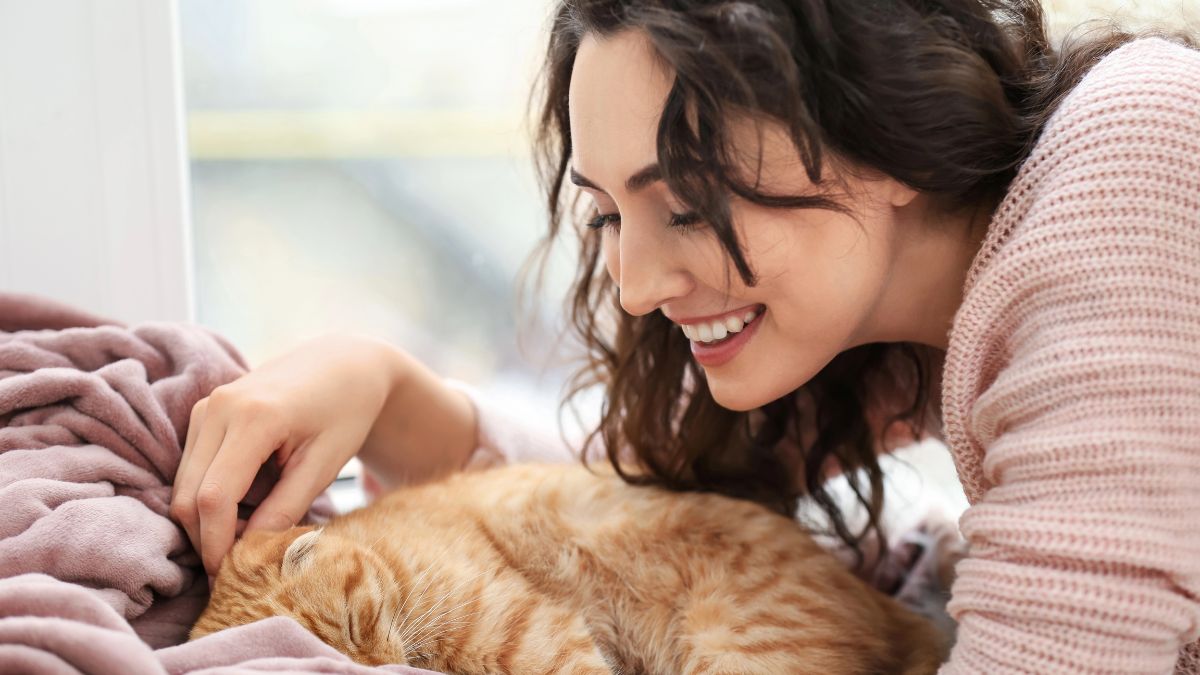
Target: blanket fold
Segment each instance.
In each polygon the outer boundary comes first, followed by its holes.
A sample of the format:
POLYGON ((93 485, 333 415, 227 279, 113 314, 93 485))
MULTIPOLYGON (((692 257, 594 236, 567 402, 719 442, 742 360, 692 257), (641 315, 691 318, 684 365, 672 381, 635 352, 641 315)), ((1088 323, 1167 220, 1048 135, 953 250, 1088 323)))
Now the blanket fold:
MULTIPOLYGON (((187 631, 207 601, 207 579, 185 533, 167 516, 172 482, 179 463, 192 407, 214 389, 246 373, 247 362, 224 337, 197 325, 153 322, 131 327, 37 296, 0 293, 0 519, 0 672, 63 673, 307 672, 370 673, 320 642, 288 618, 233 629, 183 646, 187 631)), ((277 476, 268 461, 243 502, 252 506, 264 498, 277 476)), ((332 515, 331 502, 323 498, 309 515, 316 522, 332 515)), ((421 672, 398 666, 384 672, 421 672)))

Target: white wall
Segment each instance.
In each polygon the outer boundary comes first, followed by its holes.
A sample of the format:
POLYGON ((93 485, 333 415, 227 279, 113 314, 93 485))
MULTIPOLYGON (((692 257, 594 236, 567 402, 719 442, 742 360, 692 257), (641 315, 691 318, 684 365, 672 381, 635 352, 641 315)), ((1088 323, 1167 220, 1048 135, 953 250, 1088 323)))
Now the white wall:
POLYGON ((0 0, 0 289, 43 294, 78 305, 96 313, 131 322, 154 319, 185 320, 192 318, 187 179, 175 0, 0 0))

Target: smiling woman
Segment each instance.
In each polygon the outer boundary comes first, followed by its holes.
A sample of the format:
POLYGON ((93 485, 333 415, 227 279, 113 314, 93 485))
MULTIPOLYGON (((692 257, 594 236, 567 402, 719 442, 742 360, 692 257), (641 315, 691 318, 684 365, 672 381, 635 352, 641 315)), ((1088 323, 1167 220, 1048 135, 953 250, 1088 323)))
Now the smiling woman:
MULTIPOLYGON (((867 532, 851 533, 822 487, 829 472, 844 472, 873 524, 883 490, 875 455, 902 442, 937 433, 936 410, 930 391, 968 267, 982 240, 987 224, 1035 123, 980 110, 975 96, 1004 99, 998 84, 966 84, 980 72, 962 73, 926 54, 925 63, 942 69, 892 75, 861 62, 844 74, 824 65, 838 57, 818 49, 794 62, 801 27, 766 5, 722 3, 685 15, 647 5, 596 2, 559 12, 549 52, 541 141, 554 237, 566 211, 562 184, 568 179, 585 192, 593 210, 585 223, 600 232, 584 240, 572 311, 575 325, 593 350, 594 369, 580 374, 577 391, 602 382, 610 395, 598 433, 611 454, 630 446, 658 479, 677 487, 714 489, 757 499, 789 514, 802 494, 825 506, 840 537, 855 545, 867 532), (885 102, 895 128, 911 137, 868 140, 819 126, 804 95, 824 87, 827 126, 884 131, 872 107, 862 107, 873 78, 881 88, 906 77, 909 91, 962 85, 961 103, 941 102, 942 115, 928 120, 927 100, 885 102), (974 128, 990 123, 995 133, 973 139, 970 152, 957 140, 935 136, 931 147, 915 136, 953 127, 974 128), (598 315, 618 309, 616 338, 600 334, 598 315), (885 158, 878 146, 891 143, 897 153, 885 158)), ((833 17, 849 26, 859 21, 902 54, 907 29, 879 27, 921 18, 897 9, 897 16, 833 17)), ((879 51, 863 47, 860 60, 879 51)), ((995 59, 1012 58, 996 47, 995 59)))
MULTIPOLYGON (((1186 518, 1162 522, 1158 508, 1200 508, 1174 478, 1155 485, 1173 505, 1141 503, 1131 474, 1110 475, 1102 488, 1087 483, 1093 457, 1130 470, 1148 460, 1119 444, 1123 396, 1140 384, 1108 379, 1141 366, 1097 373, 1094 349, 1073 375, 1041 370, 1073 359, 1067 352, 1125 328, 1103 322, 1137 310, 1083 281, 1069 264, 1137 270, 1122 292, 1142 299, 1162 284, 1130 241, 1138 226, 1154 222, 1158 251, 1188 250, 1178 274, 1193 280, 1199 264, 1193 233, 1200 211, 1193 203, 1146 202, 1137 195, 1175 193, 1165 185, 1109 186, 1107 176, 1180 176, 1197 183, 1190 146, 1131 171, 1127 162, 1196 135, 1200 66, 1189 35, 1101 27, 1052 47, 1040 4, 1033 0, 843 3, 744 2, 668 3, 632 0, 578 0, 557 6, 544 73, 538 145, 551 222, 547 245, 564 231, 578 231, 582 244, 569 312, 590 354, 573 382, 576 394, 598 384, 607 394, 600 423, 588 440, 618 466, 629 455, 640 465, 626 480, 751 498, 790 515, 801 501, 819 505, 844 543, 858 550, 878 529, 884 484, 877 454, 944 429, 969 498, 997 505, 968 512, 963 527, 975 549, 951 607, 963 630, 950 672, 1094 672, 1117 660, 1154 671, 1174 662, 1178 648, 1197 636, 1167 627, 1135 643, 1101 647, 1104 633, 1121 633, 1141 615, 1112 621, 1089 613, 1063 629, 1061 614, 1085 597, 1109 597, 1108 613, 1132 611, 1117 595, 1146 580, 1104 573, 1093 556, 1152 569, 1155 602, 1184 602, 1171 588, 1196 588, 1200 568, 1175 564, 1196 547, 1192 537, 1173 555, 1130 563, 1119 556, 1126 544, 1149 556, 1145 531, 1183 532, 1186 518), (1080 544, 1070 534, 1102 522, 1112 483, 1145 519, 1120 545, 1080 544), (1035 613, 1023 591, 1048 575, 1083 589, 1080 596, 1035 613), (827 478, 841 472, 868 516, 864 529, 852 530, 826 489, 827 478), (1053 458, 1019 451, 1034 438, 1058 438, 1053 458), (1064 415, 1097 434, 1085 441, 1068 432, 1064 415), (1071 383, 1109 381, 1108 389, 1076 390, 1071 383), (1019 579, 1005 597, 994 594, 1002 579, 1019 579), (1069 634, 1072 650, 1051 648, 1069 634), (996 447, 985 460, 984 437, 996 447)), ((1200 303, 1159 294, 1180 331, 1200 303)), ((1194 396, 1144 404, 1166 415, 1198 410, 1194 396)), ((1165 343, 1150 359, 1166 373, 1187 367, 1165 343)), ((1200 607, 1178 605, 1180 625, 1200 626, 1200 607)), ((1183 447, 1177 435, 1155 457, 1168 464, 1183 447)), ((1142 364, 1124 344, 1116 353, 1142 364)))

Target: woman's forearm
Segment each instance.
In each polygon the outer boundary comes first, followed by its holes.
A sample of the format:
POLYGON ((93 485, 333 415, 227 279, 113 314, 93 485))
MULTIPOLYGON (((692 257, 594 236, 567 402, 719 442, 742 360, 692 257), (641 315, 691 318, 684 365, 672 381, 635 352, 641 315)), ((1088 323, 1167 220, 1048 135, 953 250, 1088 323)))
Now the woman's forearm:
POLYGON ((477 446, 477 422, 473 405, 465 394, 446 385, 440 377, 417 359, 393 345, 378 342, 380 366, 389 369, 391 386, 388 397, 358 455, 364 464, 386 488, 403 483, 421 482, 445 475, 461 468, 477 446))

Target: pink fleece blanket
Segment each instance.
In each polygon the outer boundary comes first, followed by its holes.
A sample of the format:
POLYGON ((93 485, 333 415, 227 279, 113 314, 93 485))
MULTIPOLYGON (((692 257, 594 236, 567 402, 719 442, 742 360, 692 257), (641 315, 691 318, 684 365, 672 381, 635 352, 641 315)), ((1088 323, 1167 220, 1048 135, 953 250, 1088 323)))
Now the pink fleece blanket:
MULTIPOLYGON (((371 669, 354 664, 289 619, 277 618, 230 630, 184 645, 185 635, 207 600, 207 581, 185 534, 167 516, 171 485, 180 458, 192 406, 214 388, 239 376, 248 367, 234 347, 215 333, 194 325, 152 323, 128 327, 40 297, 0 293, 0 673, 177 673, 276 672, 307 673, 428 672, 399 666, 371 669)), ((268 490, 274 477, 264 469, 246 500, 252 504, 268 490)), ((327 501, 309 516, 317 520, 330 514, 327 501)))

